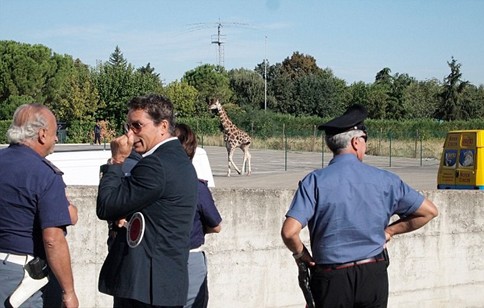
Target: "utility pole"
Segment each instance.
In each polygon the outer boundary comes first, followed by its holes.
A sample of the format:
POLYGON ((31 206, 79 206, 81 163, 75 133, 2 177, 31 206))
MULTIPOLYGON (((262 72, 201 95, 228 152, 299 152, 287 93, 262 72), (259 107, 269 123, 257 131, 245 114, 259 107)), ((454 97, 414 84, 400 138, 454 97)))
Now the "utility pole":
POLYGON ((266 56, 267 50, 267 36, 265 36, 265 46, 264 65, 264 109, 265 113, 267 109, 267 54, 266 56))

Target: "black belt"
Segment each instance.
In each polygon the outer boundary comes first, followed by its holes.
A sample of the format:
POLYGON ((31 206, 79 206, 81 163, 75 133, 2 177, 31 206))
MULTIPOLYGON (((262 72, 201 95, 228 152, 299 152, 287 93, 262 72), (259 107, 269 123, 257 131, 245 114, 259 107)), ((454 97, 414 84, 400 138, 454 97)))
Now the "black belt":
POLYGON ((316 271, 329 272, 335 270, 350 268, 355 266, 373 263, 385 261, 385 257, 384 253, 381 253, 377 255, 376 256, 359 260, 349 262, 345 263, 335 264, 320 264, 316 265, 316 271))

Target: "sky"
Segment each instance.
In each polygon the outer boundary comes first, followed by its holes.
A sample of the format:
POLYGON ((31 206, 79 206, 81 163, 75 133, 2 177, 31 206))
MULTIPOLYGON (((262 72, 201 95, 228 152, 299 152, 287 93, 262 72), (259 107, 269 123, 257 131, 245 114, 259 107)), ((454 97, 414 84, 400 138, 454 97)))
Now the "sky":
POLYGON ((377 72, 386 67, 394 74, 406 74, 419 80, 437 79, 441 81, 451 72, 448 63, 454 57, 461 66, 462 78, 477 86, 484 83, 484 1, 478 0, 246 0, 179 0, 173 1, 151 0, 0 0, 0 40, 11 40, 23 43, 45 45, 57 54, 67 54, 93 67, 100 62, 107 62, 117 45, 128 62, 137 68, 150 63, 165 84, 181 79, 185 73, 202 64, 223 64, 227 70, 239 68, 252 69, 267 59, 269 65, 281 63, 295 52, 314 57, 319 68, 330 68, 334 75, 350 84, 361 81, 368 83, 373 82, 377 72))

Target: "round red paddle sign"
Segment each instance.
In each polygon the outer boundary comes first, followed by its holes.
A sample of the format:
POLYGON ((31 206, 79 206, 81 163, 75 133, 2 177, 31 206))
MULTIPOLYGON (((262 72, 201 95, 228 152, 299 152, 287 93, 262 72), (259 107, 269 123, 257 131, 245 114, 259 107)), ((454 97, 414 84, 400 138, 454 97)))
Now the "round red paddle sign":
POLYGON ((143 214, 139 212, 135 212, 137 213, 134 213, 129 222, 127 228, 127 239, 128 245, 132 248, 137 247, 140 243, 142 240, 144 233, 145 226, 145 222, 143 214))

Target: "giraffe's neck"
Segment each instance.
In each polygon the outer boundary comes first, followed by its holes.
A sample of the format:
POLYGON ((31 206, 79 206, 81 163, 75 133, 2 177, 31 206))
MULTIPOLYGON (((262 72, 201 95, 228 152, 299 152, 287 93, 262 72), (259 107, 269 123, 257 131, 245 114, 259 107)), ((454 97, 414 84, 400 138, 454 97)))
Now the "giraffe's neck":
POLYGON ((230 128, 234 126, 234 124, 232 123, 224 109, 221 107, 219 110, 219 117, 221 121, 222 126, 224 130, 224 131, 228 131, 230 128))

